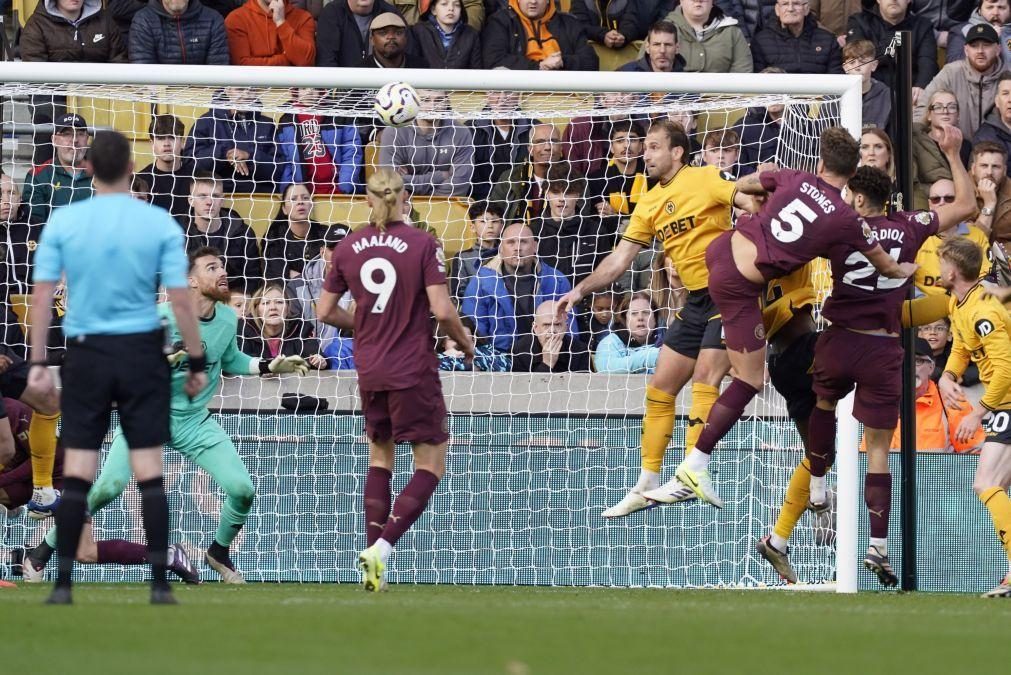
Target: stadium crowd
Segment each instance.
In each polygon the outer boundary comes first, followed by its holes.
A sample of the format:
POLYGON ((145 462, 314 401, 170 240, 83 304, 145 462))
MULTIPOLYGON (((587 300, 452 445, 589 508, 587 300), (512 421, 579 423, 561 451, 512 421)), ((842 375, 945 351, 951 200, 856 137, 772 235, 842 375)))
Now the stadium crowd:
MULTIPOLYGON (((352 336, 320 322, 314 313, 333 249, 350 230, 345 224, 313 221, 313 195, 362 195, 368 165, 366 146, 376 147, 377 165, 397 170, 411 195, 465 199, 473 244, 450 260, 450 292, 479 345, 473 368, 487 371, 649 373, 655 366, 667 323, 685 300, 678 272, 657 248, 645 251, 613 288, 588 298, 577 314, 560 321, 555 303, 610 253, 648 185, 642 155, 650 115, 634 113, 634 95, 598 95, 599 115, 576 118, 564 126, 517 116, 520 99, 514 92, 489 93, 484 114, 470 122, 421 118, 406 127, 375 129, 371 120, 323 116, 329 91, 293 87, 289 113, 275 120, 258 111, 248 90, 226 87, 190 128, 172 114, 153 115, 149 132, 153 162, 134 175, 134 195, 165 208, 183 225, 189 250, 211 245, 223 252, 234 306, 244 319, 239 347, 252 356, 298 355, 316 369, 353 369, 352 336), (277 214, 262 239, 225 202, 233 192, 279 196, 277 214)), ((1010 0, 896 0, 821 2, 814 0, 573 0, 561 4, 550 0, 246 0, 41 0, 26 21, 17 48, 24 61, 404 68, 487 68, 593 71, 605 61, 628 72, 797 73, 858 73, 863 79, 865 130, 860 140, 861 162, 895 175, 891 117, 896 66, 886 50, 896 30, 914 33, 914 208, 928 208, 955 200, 951 169, 939 146, 943 125, 957 125, 965 136, 961 157, 977 187, 978 214, 955 231, 980 245, 993 265, 984 272, 1000 285, 1011 285, 1011 182, 1006 178, 1011 141, 1011 18, 1010 0), (626 63, 614 62, 640 45, 626 63)), ((52 105, 54 131, 23 182, 10 175, 0 176, 0 221, 4 228, 3 299, 30 292, 35 243, 52 210, 91 195, 87 150, 92 129, 83 115, 64 111, 52 105)), ((693 142, 692 164, 716 166, 732 180, 777 157, 784 105, 750 109, 730 125, 700 132, 691 114, 675 114, 693 142)), ((951 332, 940 322, 921 328, 935 381, 940 375, 951 332)), ((921 294, 937 293, 939 237, 921 250, 916 285, 921 294)), ((468 368, 452 339, 440 338, 441 368, 453 371, 468 368)), ((453 105, 445 93, 421 92, 423 109, 446 112, 453 105)), ((25 343, 7 301, 5 345, 25 343)), ((404 221, 426 227, 408 202, 404 221)))

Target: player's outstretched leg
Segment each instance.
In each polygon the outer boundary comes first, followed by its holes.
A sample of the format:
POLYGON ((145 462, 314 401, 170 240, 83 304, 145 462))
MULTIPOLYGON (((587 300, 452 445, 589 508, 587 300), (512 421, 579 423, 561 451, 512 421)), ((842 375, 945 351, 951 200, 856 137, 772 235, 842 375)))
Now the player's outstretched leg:
POLYGON ((982 596, 990 598, 1006 597, 1011 599, 1011 500, 1008 496, 1008 486, 1011 481, 1011 445, 1006 445, 1004 438, 997 436, 998 443, 988 439, 983 446, 973 485, 974 492, 990 513, 998 538, 1006 552, 1009 563, 1009 571, 1000 584, 982 596))
POLYGON ((208 417, 187 428, 178 421, 173 421, 173 444, 176 450, 205 470, 225 493, 226 498, 221 510, 219 524, 214 539, 205 556, 205 563, 219 574, 222 582, 230 584, 244 584, 245 580, 230 557, 230 546, 246 522, 255 496, 255 489, 249 473, 230 438, 215 420, 208 417))
MULTIPOLYGON (((703 430, 713 406, 719 395, 718 385, 729 370, 729 360, 724 349, 705 348, 700 351, 692 375, 693 380, 691 389, 692 397, 686 434, 686 456, 692 452, 703 430)), ((696 492, 675 475, 668 481, 659 487, 644 493, 646 498, 659 503, 669 504, 696 499, 696 492)), ((673 417, 675 407, 671 404, 671 414, 673 417)))

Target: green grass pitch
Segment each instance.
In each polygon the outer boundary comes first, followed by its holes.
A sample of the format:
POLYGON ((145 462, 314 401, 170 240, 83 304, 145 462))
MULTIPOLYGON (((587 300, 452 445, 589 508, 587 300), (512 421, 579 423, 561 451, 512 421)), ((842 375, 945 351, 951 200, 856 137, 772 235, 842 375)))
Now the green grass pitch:
POLYGON ((862 593, 856 596, 774 591, 696 591, 502 587, 397 586, 382 595, 368 594, 352 585, 175 586, 179 607, 151 607, 145 585, 77 585, 74 607, 43 606, 50 585, 0 589, 0 606, 8 622, 0 653, 0 673, 60 672, 85 674, 154 673, 225 675, 335 673, 527 674, 718 673, 896 673, 1009 672, 1011 668, 1011 602, 941 594, 862 593))

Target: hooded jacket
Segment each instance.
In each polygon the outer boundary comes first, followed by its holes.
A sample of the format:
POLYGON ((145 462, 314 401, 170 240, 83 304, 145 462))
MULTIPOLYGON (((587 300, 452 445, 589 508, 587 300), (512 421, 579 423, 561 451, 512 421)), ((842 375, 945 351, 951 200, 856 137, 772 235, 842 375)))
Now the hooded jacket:
POLYGON ((473 133, 470 128, 451 120, 442 120, 432 133, 423 133, 416 124, 398 128, 388 127, 382 132, 379 165, 392 168, 409 167, 411 172, 403 176, 405 185, 410 187, 414 195, 451 196, 465 196, 469 193, 474 167, 473 133), (437 173, 445 174, 440 181, 437 173))
POLYGON ((272 15, 262 8, 258 0, 248 0, 245 5, 230 13, 225 20, 231 63, 237 65, 293 66, 313 66, 316 58, 315 34, 316 22, 308 12, 295 6, 289 2, 285 3, 285 19, 280 26, 275 25, 272 15))
POLYGON ((103 9, 101 0, 84 0, 79 18, 72 23, 57 10, 56 0, 42 0, 28 19, 22 31, 20 42, 20 52, 22 60, 40 62, 92 62, 96 63, 127 62, 127 53, 118 29, 110 14, 103 9))
POLYGON ((228 65, 230 61, 227 36, 221 14, 205 6, 198 0, 191 0, 181 17, 168 14, 160 0, 150 0, 148 5, 135 14, 130 31, 129 57, 132 63, 228 65))
MULTIPOLYGON (((334 0, 325 6, 319 16, 316 34, 316 65, 328 67, 360 67, 364 65, 369 51, 368 39, 363 39, 354 15, 349 9, 347 0, 334 0)), ((394 6, 383 0, 375 0, 369 20, 385 12, 399 13, 394 6)))
POLYGON ((879 54, 878 67, 872 77, 894 88, 896 76, 894 58, 883 54, 896 32, 907 31, 912 32, 913 57, 912 74, 914 87, 926 88, 938 71, 937 62, 937 46, 933 28, 929 21, 919 18, 908 12, 905 18, 897 24, 891 25, 882 18, 876 5, 850 17, 847 30, 847 42, 866 38, 874 43, 879 54))
POLYGON ((838 74, 843 72, 841 51, 835 36, 818 26, 814 18, 808 15, 804 20, 800 35, 795 37, 778 19, 767 22, 764 28, 758 31, 751 44, 755 72, 759 72, 767 67, 773 66, 781 68, 788 73, 813 74, 838 74))
POLYGON ((988 70, 981 73, 973 68, 965 59, 946 65, 929 84, 914 109, 914 121, 922 122, 925 116, 927 104, 935 91, 946 90, 954 94, 960 106, 959 127, 965 139, 971 139, 992 108, 997 88, 997 81, 1004 69, 1003 63, 999 58, 988 70))
MULTIPOLYGON (((480 267, 469 283, 461 303, 461 314, 473 318, 477 336, 490 338, 494 347, 502 351, 510 351, 516 338, 517 325, 514 299, 507 286, 504 276, 504 266, 500 257, 496 256, 480 267)), ((539 262, 535 265, 534 308, 546 301, 558 300, 571 290, 571 284, 559 271, 539 262)), ((570 321, 570 333, 575 333, 575 323, 570 321)))
MULTIPOLYGON (((526 55, 527 35, 516 11, 509 7, 501 9, 490 16, 482 34, 483 64, 495 67, 501 66, 515 70, 539 70, 539 63, 531 60, 526 55)), ((570 14, 556 11, 545 26, 560 46, 564 71, 595 71, 599 69, 599 61, 595 51, 589 44, 584 26, 570 14)))
POLYGON ((643 39, 646 34, 646 27, 642 23, 634 0, 611 0, 605 3, 605 12, 602 18, 597 0, 572 0, 570 8, 571 15, 582 23, 590 40, 602 44, 605 36, 610 30, 616 30, 624 36, 626 45, 633 41, 643 39))
POLYGON ((738 21, 725 15, 719 7, 714 6, 707 22, 700 33, 697 33, 684 16, 682 8, 679 6, 665 18, 670 21, 678 28, 679 53, 684 57, 686 64, 684 70, 688 72, 701 72, 718 73, 722 72, 753 73, 753 62, 752 55, 738 21))
MULTIPOLYGON (((960 24, 950 30, 946 51, 946 62, 951 63, 965 58, 964 48, 966 43, 966 34, 972 26, 983 23, 987 23, 980 14, 978 9, 971 14, 968 22, 960 24)), ((1011 68, 1011 22, 1001 26, 998 30, 1003 61, 1005 68, 1011 68)))

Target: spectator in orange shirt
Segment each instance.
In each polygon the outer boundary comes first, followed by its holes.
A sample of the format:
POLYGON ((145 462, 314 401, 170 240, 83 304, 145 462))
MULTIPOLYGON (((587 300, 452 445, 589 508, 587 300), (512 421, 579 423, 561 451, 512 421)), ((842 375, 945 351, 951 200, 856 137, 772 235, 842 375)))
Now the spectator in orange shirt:
POLYGON ((314 66, 316 56, 315 35, 315 22, 310 13, 285 0, 248 0, 246 4, 230 13, 225 20, 231 63, 236 65, 299 66, 314 66))
MULTIPOLYGON (((985 435, 980 426, 968 442, 961 443, 956 440, 956 431, 963 417, 971 411, 971 406, 966 401, 961 409, 944 405, 936 384, 930 378, 935 365, 933 349, 925 339, 917 337, 915 341, 916 347, 916 417, 917 452, 928 452, 978 453, 984 441, 985 435)), ((899 427, 897 427, 891 442, 891 450, 897 450, 901 447, 899 427)))

